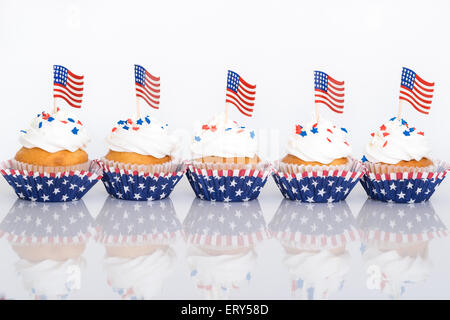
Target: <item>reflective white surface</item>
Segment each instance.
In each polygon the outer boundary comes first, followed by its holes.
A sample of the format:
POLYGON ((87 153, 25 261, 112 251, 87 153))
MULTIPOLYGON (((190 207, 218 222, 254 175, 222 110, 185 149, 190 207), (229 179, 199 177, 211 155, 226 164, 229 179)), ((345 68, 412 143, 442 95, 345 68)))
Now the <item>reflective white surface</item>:
POLYGON ((196 199, 184 177, 169 199, 152 202, 126 202, 108 198, 102 183, 97 184, 79 203, 59 204, 44 204, 18 201, 10 188, 4 181, 0 182, 0 215, 2 232, 6 232, 0 240, 0 295, 10 299, 140 299, 203 299, 208 298, 261 299, 383 299, 450 298, 447 290, 450 285, 450 260, 446 254, 450 244, 445 232, 449 224, 447 195, 450 187, 445 179, 429 203, 412 205, 392 205, 368 200, 359 184, 345 202, 331 205, 323 204, 308 205, 284 200, 271 178, 257 201, 233 204, 211 203, 196 199))

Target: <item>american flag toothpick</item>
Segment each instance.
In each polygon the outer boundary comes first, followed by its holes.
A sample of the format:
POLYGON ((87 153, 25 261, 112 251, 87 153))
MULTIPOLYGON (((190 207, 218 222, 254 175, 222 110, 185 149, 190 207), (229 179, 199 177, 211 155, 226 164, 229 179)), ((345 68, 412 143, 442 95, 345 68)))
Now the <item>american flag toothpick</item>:
POLYGON ((228 105, 229 103, 233 105, 244 115, 250 117, 252 116, 255 98, 256 92, 256 85, 252 85, 248 83, 238 74, 230 70, 229 69, 227 77, 226 104, 226 117, 228 120, 228 105))
POLYGON ((399 102, 399 107, 398 118, 401 119, 402 106, 402 102, 405 101, 412 105, 414 109, 421 113, 425 114, 429 114, 431 106, 433 96, 434 88, 434 83, 427 82, 417 75, 413 70, 403 67, 402 72, 399 102))
POLYGON ((314 71, 315 97, 315 101, 316 123, 319 118, 318 104, 324 104, 333 111, 337 113, 344 113, 344 81, 337 81, 327 74, 321 71, 314 71))
POLYGON ((149 106, 155 109, 159 109, 160 97, 160 77, 156 77, 151 74, 143 67, 139 65, 135 65, 135 83, 136 87, 137 107, 137 114, 140 118, 140 105, 139 98, 143 99, 149 106))
POLYGON ((62 66, 58 65, 54 65, 53 69, 54 77, 54 90, 53 88, 54 96, 54 112, 57 112, 56 99, 59 98, 66 102, 72 107, 76 108, 80 108, 82 103, 84 81, 84 76, 80 76, 73 73, 68 69, 62 66))

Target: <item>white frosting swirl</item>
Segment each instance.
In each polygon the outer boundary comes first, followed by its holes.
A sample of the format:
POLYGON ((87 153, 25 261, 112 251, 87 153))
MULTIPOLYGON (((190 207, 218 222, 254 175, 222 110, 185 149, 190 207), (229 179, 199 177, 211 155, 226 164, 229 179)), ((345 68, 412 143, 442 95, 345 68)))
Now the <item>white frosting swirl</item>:
POLYGON ((203 125, 195 132, 191 147, 191 152, 194 159, 203 157, 212 156, 223 157, 227 158, 232 157, 246 157, 253 158, 257 153, 258 149, 258 145, 255 131, 246 128, 231 120, 226 120, 225 114, 221 113, 212 118, 208 123, 203 125))
POLYGON ((321 118, 318 122, 310 122, 305 126, 297 125, 295 131, 289 139, 287 147, 287 153, 295 156, 303 161, 318 162, 325 164, 330 164, 333 160, 350 156, 352 151, 350 146, 347 141, 347 133, 345 128, 337 128, 331 121, 321 118))
POLYGON ((396 250, 385 251, 381 251, 374 247, 370 247, 363 253, 363 259, 367 268, 374 266, 378 266, 380 274, 375 276, 379 276, 380 290, 391 297, 397 299, 399 298, 405 289, 404 288, 405 284, 410 283, 417 283, 422 282, 429 278, 431 273, 432 265, 427 256, 423 257, 420 254, 414 257, 412 256, 401 256, 396 250))
POLYGON ((23 259, 16 263, 16 267, 18 272, 22 277, 26 289, 39 299, 63 299, 67 298, 69 293, 78 288, 79 290, 81 270, 84 264, 84 260, 80 258, 78 259, 71 259, 64 261, 45 260, 40 262, 31 262, 23 259))
POLYGON ((127 298, 148 299, 157 296, 161 293, 164 281, 174 271, 176 258, 174 251, 170 248, 161 248, 149 255, 134 258, 106 257, 104 261, 104 269, 106 273, 113 290, 117 291, 121 291, 123 297, 127 298))
POLYGON ((391 120, 381 126, 379 130, 371 135, 373 135, 371 141, 365 146, 365 156, 367 160, 374 163, 381 162, 389 164, 395 164, 401 161, 419 160, 424 157, 428 157, 431 149, 426 138, 422 132, 407 124, 407 122, 402 119, 392 118, 391 120))
POLYGON ((176 151, 177 139, 168 132, 168 125, 160 122, 157 119, 146 116, 145 117, 122 120, 118 121, 117 126, 112 129, 111 133, 107 136, 106 141, 110 150, 121 152, 132 152, 144 155, 149 155, 158 158, 162 158, 168 155, 172 155, 176 151))
POLYGON ((331 293, 338 291, 341 287, 350 269, 351 257, 347 251, 342 254, 337 255, 327 250, 322 250, 318 252, 302 252, 298 254, 285 254, 284 263, 288 269, 290 274, 294 281, 300 281, 303 286, 295 289, 300 291, 300 297, 310 299, 327 299, 331 293))
POLYGON ((239 287, 240 283, 248 279, 248 275, 255 267, 257 255, 253 249, 249 249, 239 253, 234 254, 212 255, 197 247, 190 247, 188 253, 187 262, 191 271, 191 275, 195 278, 196 284, 208 289, 204 290, 207 299, 228 299, 231 290, 239 287))
POLYGON ((85 149, 86 145, 91 141, 86 131, 80 121, 71 116, 60 108, 56 113, 49 113, 43 112, 33 119, 29 128, 25 130, 21 130, 21 135, 19 139, 20 143, 26 148, 39 148, 51 153, 66 150, 73 152, 79 149, 85 149))

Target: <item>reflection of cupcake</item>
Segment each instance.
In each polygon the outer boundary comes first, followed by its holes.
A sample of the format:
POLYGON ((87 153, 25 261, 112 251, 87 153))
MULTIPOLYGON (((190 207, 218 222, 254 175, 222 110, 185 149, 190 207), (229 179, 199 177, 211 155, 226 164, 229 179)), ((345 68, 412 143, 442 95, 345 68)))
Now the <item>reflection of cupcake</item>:
POLYGON ((108 283, 114 291, 124 299, 148 299, 160 296, 165 279, 172 273, 175 267, 175 253, 170 246, 176 239, 180 232, 181 225, 175 213, 171 200, 167 199, 157 203, 148 202, 145 206, 111 198, 107 198, 103 207, 97 219, 98 241, 104 244, 106 251, 106 255, 104 259, 104 269, 106 273, 108 283))
POLYGON ((189 245, 187 261, 191 271, 191 276, 194 280, 198 289, 202 291, 208 299, 227 299, 233 290, 237 290, 242 283, 251 279, 251 273, 255 266, 257 255, 253 247, 268 236, 265 227, 265 222, 258 202, 245 203, 219 204, 210 203, 195 199, 187 216, 183 223, 185 236, 189 245))
POLYGON ((269 229, 273 236, 279 240, 285 249, 285 257, 283 261, 289 272, 292 282, 291 289, 294 296, 307 299, 326 299, 333 293, 342 289, 346 276, 350 269, 351 258, 346 248, 347 243, 359 240, 359 232, 356 228, 356 222, 349 208, 345 202, 327 205, 321 204, 305 204, 283 200, 278 210, 269 225, 269 229))
POLYGON ((361 248, 368 275, 367 286, 371 289, 377 289, 393 298, 399 298, 405 291, 406 284, 417 283, 425 281, 429 278, 432 268, 428 255, 428 242, 435 238, 447 236, 447 229, 429 202, 413 206, 401 206, 397 204, 386 204, 367 199, 358 216, 358 222, 363 232, 363 244, 361 248))
POLYGON ((81 122, 60 109, 53 113, 42 112, 32 121, 29 128, 21 131, 20 142, 23 146, 17 153, 13 159, 3 163, 1 172, 10 185, 14 188, 19 198, 34 201, 47 201, 54 202, 80 199, 102 176, 98 175, 101 171, 97 164, 88 160, 88 156, 84 149, 90 140, 81 122))
POLYGON ((372 134, 372 139, 366 146, 363 160, 368 172, 361 181, 363 186, 370 197, 378 200, 400 202, 420 202, 429 199, 435 190, 436 186, 446 177, 447 166, 444 162, 430 159, 430 148, 424 133, 412 126, 402 119, 394 117, 380 127, 378 131, 372 134))
POLYGON ((269 172, 268 164, 262 163, 257 154, 258 146, 255 132, 226 118, 225 114, 219 114, 207 123, 202 125, 200 129, 196 132, 191 146, 192 160, 187 176, 196 195, 202 199, 216 201, 248 201, 256 198, 267 180, 269 172))
POLYGON ((363 174, 360 162, 351 158, 351 148, 347 140, 347 130, 336 126, 329 121, 322 118, 318 121, 314 121, 305 126, 297 125, 295 131, 289 140, 287 148, 287 154, 279 163, 273 176, 283 195, 288 199, 309 202, 333 202, 344 200, 363 174))
POLYGON ((81 273, 84 263, 82 256, 92 228, 92 218, 83 202, 72 202, 65 204, 40 204, 28 203, 18 200, 0 225, 1 231, 7 238, 13 249, 21 259, 16 264, 17 271, 21 276, 27 290, 37 299, 65 299, 75 290, 80 289, 81 273))

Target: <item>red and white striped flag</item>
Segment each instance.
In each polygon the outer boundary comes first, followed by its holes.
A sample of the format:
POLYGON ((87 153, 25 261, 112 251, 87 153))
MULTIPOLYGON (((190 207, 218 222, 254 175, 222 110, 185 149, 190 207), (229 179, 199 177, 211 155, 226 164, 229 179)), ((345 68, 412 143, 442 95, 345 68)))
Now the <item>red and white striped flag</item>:
POLYGON ((333 111, 337 113, 343 113, 344 105, 344 81, 338 81, 334 79, 325 73, 320 71, 314 71, 315 93, 315 103, 321 103, 326 105, 333 111))
POLYGON ((82 103, 84 81, 84 76, 80 76, 76 75, 66 68, 62 66, 58 65, 54 65, 54 99, 58 98, 62 99, 68 103, 72 107, 76 108, 80 108, 82 103))
POLYGON ((139 65, 135 65, 135 75, 136 93, 136 97, 141 98, 151 107, 156 108, 154 109, 159 109, 160 97, 160 78, 154 76, 149 73, 146 69, 139 65))
POLYGON ((418 112, 425 114, 429 114, 431 106, 433 96, 434 88, 434 83, 427 82, 418 76, 415 72, 410 69, 403 67, 400 91, 400 95, 399 99, 409 102, 418 112))
POLYGON ((236 73, 229 70, 227 78, 227 82, 226 103, 230 103, 237 107, 238 110, 243 114, 249 117, 253 116, 252 115, 256 92, 256 85, 252 85, 248 83, 241 77, 236 73))

